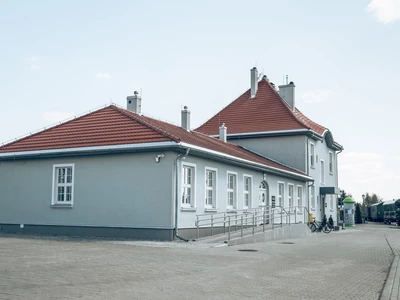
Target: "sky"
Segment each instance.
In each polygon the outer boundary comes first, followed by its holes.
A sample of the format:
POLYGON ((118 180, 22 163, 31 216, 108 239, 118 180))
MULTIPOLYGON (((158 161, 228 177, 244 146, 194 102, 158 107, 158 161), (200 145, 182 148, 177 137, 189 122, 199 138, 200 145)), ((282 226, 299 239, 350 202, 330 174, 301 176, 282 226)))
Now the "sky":
POLYGON ((376 193, 383 201, 400 198, 400 141, 399 137, 400 85, 400 0, 315 1, 311 0, 216 1, 212 0, 194 1, 114 1, 86 0, 50 1, 1 0, 0 6, 0 144, 39 130, 61 121, 113 103, 126 107, 126 97, 138 90, 142 97, 142 113, 175 124, 180 124, 180 111, 186 104, 191 112, 191 127, 195 129, 244 92, 250 87, 250 69, 255 66, 277 85, 283 84, 286 75, 296 84, 296 105, 306 116, 329 129, 345 150, 339 154, 339 187, 352 195, 356 201, 362 202, 362 193, 376 193))

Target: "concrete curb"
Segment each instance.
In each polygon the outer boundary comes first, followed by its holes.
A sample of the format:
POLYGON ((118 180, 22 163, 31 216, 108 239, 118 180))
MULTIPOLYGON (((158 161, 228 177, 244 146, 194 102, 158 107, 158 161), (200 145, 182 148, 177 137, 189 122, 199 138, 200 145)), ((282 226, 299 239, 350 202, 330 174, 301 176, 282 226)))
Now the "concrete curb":
POLYGON ((227 243, 230 245, 239 245, 244 244, 263 243, 269 241, 304 237, 312 235, 312 234, 309 228, 306 224, 294 224, 294 225, 277 228, 263 232, 252 235, 245 236, 232 239, 227 243))
POLYGON ((400 257, 397 255, 395 255, 391 266, 389 274, 387 278, 381 295, 379 299, 382 300, 398 300, 400 296, 399 294, 400 290, 399 286, 400 278, 400 257))

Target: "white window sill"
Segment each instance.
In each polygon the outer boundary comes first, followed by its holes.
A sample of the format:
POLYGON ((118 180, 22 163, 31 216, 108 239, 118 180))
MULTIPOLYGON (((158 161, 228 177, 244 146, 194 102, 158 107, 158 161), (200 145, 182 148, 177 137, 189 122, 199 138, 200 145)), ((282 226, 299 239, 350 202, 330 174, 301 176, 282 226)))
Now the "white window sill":
POLYGON ((215 208, 205 208, 205 210, 203 211, 208 212, 217 212, 219 211, 215 208))
POLYGON ((310 166, 310 168, 315 170, 315 166, 310 166))
POLYGON ((316 209, 315 208, 311 208, 311 211, 315 211, 316 209))
POLYGON ((333 175, 333 173, 331 172, 329 172, 329 175, 333 175))
POLYGON ((52 206, 50 207, 55 208, 73 208, 73 204, 71 203, 54 203, 50 205, 52 206))
POLYGON ((226 212, 229 213, 237 213, 237 210, 233 208, 228 208, 226 212))
POLYGON ((181 211, 186 212, 196 212, 197 209, 195 208, 189 208, 181 207, 181 211))

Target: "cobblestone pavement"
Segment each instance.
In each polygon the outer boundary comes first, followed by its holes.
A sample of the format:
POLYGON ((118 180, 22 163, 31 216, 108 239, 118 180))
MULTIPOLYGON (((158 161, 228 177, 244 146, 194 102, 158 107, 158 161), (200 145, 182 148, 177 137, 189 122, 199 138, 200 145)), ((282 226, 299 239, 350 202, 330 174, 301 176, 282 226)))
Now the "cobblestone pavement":
MULTIPOLYGON (((323 299, 379 299, 394 258, 393 251, 400 254, 400 230, 383 225, 364 224, 352 229, 327 234, 317 233, 310 237, 247 245, 218 247, 214 244, 195 242, 184 243, 180 242, 171 243, 89 240, 66 238, 43 238, 11 236, 0 236, 0 299, 27 299, 31 300, 62 299, 192 299, 323 299)), ((392 284, 391 289, 397 289, 392 284)))

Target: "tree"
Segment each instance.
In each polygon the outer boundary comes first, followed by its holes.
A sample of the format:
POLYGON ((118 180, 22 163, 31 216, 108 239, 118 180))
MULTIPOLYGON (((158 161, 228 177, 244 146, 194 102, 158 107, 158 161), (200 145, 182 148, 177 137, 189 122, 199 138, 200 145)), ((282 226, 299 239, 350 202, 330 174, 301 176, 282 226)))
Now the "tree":
POLYGON ((355 223, 357 224, 361 224, 362 222, 361 206, 358 202, 356 205, 355 212, 355 223))
POLYGON ((340 190, 340 195, 338 201, 338 205, 341 206, 343 205, 343 201, 347 196, 348 198, 347 192, 346 194, 345 190, 340 190))

